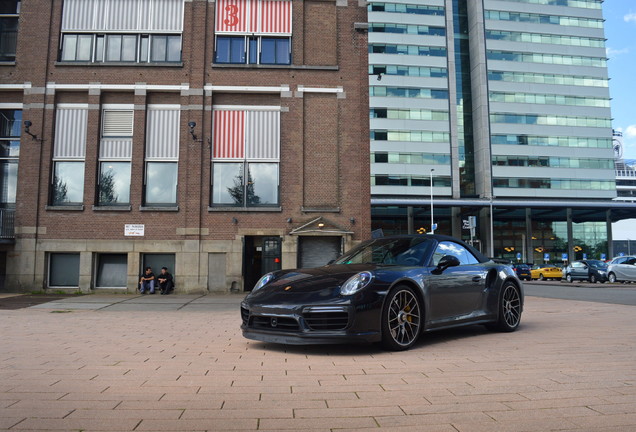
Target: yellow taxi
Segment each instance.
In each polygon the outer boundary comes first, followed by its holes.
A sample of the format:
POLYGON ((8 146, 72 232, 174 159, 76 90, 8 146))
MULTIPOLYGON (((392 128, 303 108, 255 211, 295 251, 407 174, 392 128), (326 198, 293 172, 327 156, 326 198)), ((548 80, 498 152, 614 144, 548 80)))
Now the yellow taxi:
POLYGON ((545 280, 550 279, 561 280, 563 275, 562 273, 562 269, 554 266, 541 266, 535 265, 531 270, 531 278, 534 280, 538 279, 539 280, 545 280))

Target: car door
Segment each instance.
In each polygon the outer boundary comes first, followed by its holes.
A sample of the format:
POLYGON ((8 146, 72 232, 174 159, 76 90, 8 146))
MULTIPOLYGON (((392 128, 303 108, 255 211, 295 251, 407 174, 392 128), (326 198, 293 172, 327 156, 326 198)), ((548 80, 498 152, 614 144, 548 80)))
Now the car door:
POLYGON ((588 277, 588 269, 586 263, 578 261, 576 261, 572 263, 572 275, 573 279, 587 279, 588 277))
POLYGON ((622 266, 624 269, 625 279, 628 280, 632 281, 636 281, 636 257, 629 257, 624 263, 622 266))
POLYGON ((484 303, 483 299, 485 288, 487 270, 475 257, 470 251, 460 244, 450 241, 443 241, 438 244, 433 256, 430 269, 430 274, 426 282, 428 286, 429 296, 429 321, 431 325, 441 324, 448 321, 461 319, 469 315, 474 315, 476 311, 483 311, 484 303), (455 267, 450 267, 438 274, 434 271, 440 259, 446 255, 453 255, 459 259, 460 265, 455 267))
POLYGON ((618 280, 627 280, 628 278, 626 271, 627 269, 626 260, 627 262, 628 257, 621 257, 619 258, 618 258, 613 266, 613 271, 615 274, 618 280))

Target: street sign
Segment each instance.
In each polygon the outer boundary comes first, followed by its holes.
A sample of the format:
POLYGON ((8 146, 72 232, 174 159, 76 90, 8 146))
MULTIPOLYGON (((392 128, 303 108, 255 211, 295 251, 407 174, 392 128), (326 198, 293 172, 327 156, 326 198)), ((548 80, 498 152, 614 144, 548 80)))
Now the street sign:
POLYGON ((469 228, 470 230, 470 221, 466 219, 467 220, 462 220, 462 229, 468 230, 469 228))
POLYGON ((544 261, 549 261, 550 259, 550 255, 549 253, 545 253, 544 256, 544 261))
POLYGON ((568 254, 566 253, 562 253, 562 259, 563 261, 567 261, 568 259, 568 254))
POLYGON ((601 260, 606 260, 606 254, 602 253, 601 256, 601 260))
POLYGON ((124 231, 124 235, 127 236, 144 236, 145 230, 145 225, 143 224, 125 224, 124 231))
POLYGON ((519 251, 516 255, 517 260, 518 259, 521 259, 522 257, 522 255, 519 251))
POLYGON ((587 255, 585 252, 583 255, 583 259, 586 260, 587 259, 587 255))

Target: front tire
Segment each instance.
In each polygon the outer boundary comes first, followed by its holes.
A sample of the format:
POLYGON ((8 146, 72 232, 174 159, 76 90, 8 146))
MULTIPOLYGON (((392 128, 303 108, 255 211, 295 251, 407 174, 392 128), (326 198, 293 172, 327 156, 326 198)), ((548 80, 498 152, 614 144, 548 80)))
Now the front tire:
POLYGON ((419 299, 414 290, 406 285, 399 285, 392 289, 388 295, 382 313, 382 344, 386 349, 394 351, 400 351, 408 349, 415 344, 421 332, 421 327, 423 323, 423 313, 419 299))
POLYGON ((498 311, 499 316, 498 321, 487 326, 491 330, 503 332, 512 332, 516 330, 520 323, 522 308, 520 290, 513 282, 506 282, 502 288, 499 302, 498 311))
POLYGON ((544 281, 545 279, 543 274, 540 274, 538 279, 541 281, 544 281))
POLYGON ((617 282, 617 279, 615 274, 613 273, 609 273, 608 278, 608 279, 610 283, 614 283, 617 282))
POLYGON ((574 282, 573 281, 573 278, 572 278, 571 274, 567 274, 566 277, 566 281, 570 283, 574 282))

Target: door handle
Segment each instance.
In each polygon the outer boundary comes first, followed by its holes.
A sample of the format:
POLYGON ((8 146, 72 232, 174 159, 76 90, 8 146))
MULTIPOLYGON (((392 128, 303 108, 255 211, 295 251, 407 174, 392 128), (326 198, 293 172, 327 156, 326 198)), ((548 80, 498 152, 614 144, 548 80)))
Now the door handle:
POLYGON ((482 279, 482 277, 480 276, 474 276, 472 279, 473 282, 480 282, 482 279))

